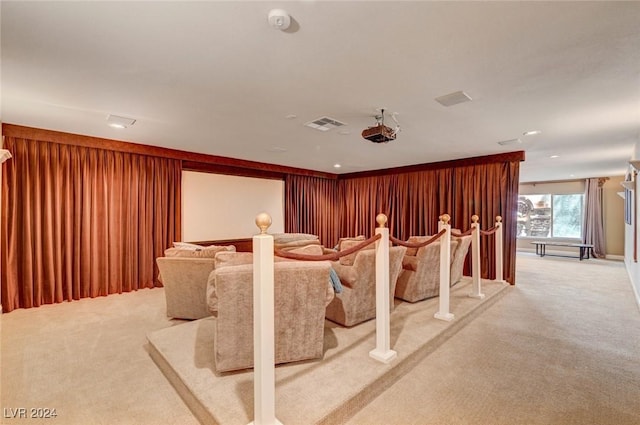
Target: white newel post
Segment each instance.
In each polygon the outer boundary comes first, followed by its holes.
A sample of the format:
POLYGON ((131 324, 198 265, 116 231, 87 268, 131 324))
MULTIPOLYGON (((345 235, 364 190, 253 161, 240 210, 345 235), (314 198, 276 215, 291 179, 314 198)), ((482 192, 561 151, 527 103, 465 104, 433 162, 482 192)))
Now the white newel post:
POLYGON ((496 220, 495 227, 496 225, 495 240, 495 256, 496 274, 495 281, 504 283, 503 272, 503 237, 502 216, 496 216, 496 220))
POLYGON ((275 341, 274 318, 274 248, 273 237, 266 232, 273 220, 267 213, 261 213, 256 218, 256 224, 260 229, 261 233, 253 237, 253 265, 254 355, 254 421, 249 424, 262 425, 282 425, 275 417, 275 341))
POLYGON ((376 348, 369 352, 370 357, 383 363, 389 363, 397 357, 397 352, 390 349, 390 293, 389 270, 389 230, 385 225, 387 221, 387 217, 383 214, 378 214, 376 218, 378 226, 375 230, 375 235, 380 234, 381 238, 375 242, 376 294, 376 348))
POLYGON ((478 215, 472 215, 472 222, 471 226, 472 230, 472 291, 469 295, 469 297, 482 299, 486 296, 481 291, 481 273, 480 250, 480 236, 481 230, 478 215))
POLYGON ((450 269, 451 227, 449 223, 450 217, 447 213, 440 217, 440 221, 438 225, 439 230, 445 229, 446 231, 440 239, 440 281, 439 304, 439 311, 433 316, 437 319, 448 321, 454 320, 455 315, 449 312, 450 304, 450 269))

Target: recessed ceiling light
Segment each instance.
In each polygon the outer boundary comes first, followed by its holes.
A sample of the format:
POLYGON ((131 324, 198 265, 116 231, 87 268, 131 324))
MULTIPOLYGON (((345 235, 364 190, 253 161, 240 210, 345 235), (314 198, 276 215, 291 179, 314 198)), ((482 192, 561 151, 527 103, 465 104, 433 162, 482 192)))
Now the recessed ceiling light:
POLYGON ((332 166, 335 168, 341 168, 341 164, 337 163, 332 166))
POLYGON ((539 130, 530 130, 532 131, 527 131, 523 133, 524 136, 528 136, 541 134, 541 131, 539 130))
POLYGON ((268 152, 275 153, 282 153, 287 152, 287 149, 279 146, 275 146, 268 149, 267 150, 268 152))
POLYGON ((351 131, 347 130, 340 130, 338 133, 338 134, 343 135, 347 135, 351 134, 351 131))
POLYGON ((290 115, 286 115, 285 118, 290 120, 293 119, 297 118, 297 115, 293 114, 288 114, 290 115))
POLYGON ((553 159, 557 158, 560 156, 558 155, 551 155, 550 158, 553 159))
POLYGON ((112 115, 108 115, 107 120, 108 125, 114 128, 123 129, 128 127, 134 124, 136 121, 135 119, 124 117, 112 115))

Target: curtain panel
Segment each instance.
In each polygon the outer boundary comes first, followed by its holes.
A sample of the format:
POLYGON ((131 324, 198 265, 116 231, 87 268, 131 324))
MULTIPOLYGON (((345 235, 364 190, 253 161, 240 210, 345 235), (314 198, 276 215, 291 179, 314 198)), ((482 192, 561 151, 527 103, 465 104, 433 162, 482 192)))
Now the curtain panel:
POLYGON ((341 209, 338 200, 336 181, 322 178, 293 175, 287 175, 285 179, 285 231, 292 233, 310 233, 318 236, 322 244, 332 248, 337 242, 339 237, 338 226, 341 209))
MULTIPOLYGON (((339 237, 362 235, 372 236, 376 227, 375 216, 381 212, 387 214, 390 233, 396 237, 405 240, 414 235, 432 235, 436 233, 438 217, 445 213, 450 214, 452 227, 465 231, 469 229, 472 215, 477 214, 480 218, 481 229, 493 228, 497 214, 503 216, 504 278, 511 283, 515 282, 516 217, 519 176, 519 161, 509 161, 369 177, 359 177, 337 180, 324 180, 322 187, 317 178, 298 176, 287 179, 285 210, 288 215, 286 231, 321 234, 320 240, 329 247, 339 237), (324 205, 325 192, 332 192, 331 205, 324 205), (322 188, 322 193, 314 194, 317 186, 322 188), (322 221, 322 228, 317 225, 317 221, 322 221), (333 191, 328 186, 337 186, 333 191), (295 221, 298 216, 304 220, 295 221)), ((483 236, 481 240, 483 278, 495 279, 495 242, 491 237, 483 236)), ((467 256, 467 271, 470 266, 470 256, 467 256)))
POLYGON ((2 273, 2 304, 5 311, 130 291, 158 286, 155 260, 175 240, 180 240, 180 212, 181 162, 177 160, 6 136, 5 147, 13 154, 13 159, 5 163, 2 185, 2 273))
POLYGON ((594 244, 593 252, 597 258, 605 258, 605 242, 603 212, 603 185, 605 180, 601 178, 588 178, 585 182, 584 214, 582 223, 583 243, 594 244))

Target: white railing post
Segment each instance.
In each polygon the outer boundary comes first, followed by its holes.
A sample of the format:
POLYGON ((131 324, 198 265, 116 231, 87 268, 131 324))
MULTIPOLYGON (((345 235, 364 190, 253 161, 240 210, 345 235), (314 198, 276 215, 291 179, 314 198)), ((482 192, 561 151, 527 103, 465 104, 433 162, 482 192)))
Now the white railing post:
POLYGON ((471 227, 472 229, 472 291, 469 295, 469 297, 482 299, 486 296, 481 291, 481 273, 480 250, 480 236, 481 230, 478 216, 473 214, 471 227))
POLYGON ((255 221, 261 233, 253 237, 253 295, 254 347, 254 420, 249 424, 262 425, 282 425, 275 416, 275 334, 274 323, 275 319, 274 308, 274 246, 273 237, 266 232, 273 220, 267 213, 262 213, 257 216, 255 221))
POLYGON ((387 217, 383 214, 378 214, 376 218, 378 226, 375 230, 375 235, 380 234, 381 238, 375 242, 376 296, 376 348, 369 352, 370 357, 387 364, 397 357, 397 352, 390 349, 390 303, 389 260, 389 230, 385 225, 387 221, 387 217))
POLYGON ((450 279, 451 235, 451 227, 449 223, 450 217, 448 214, 443 214, 438 225, 439 230, 445 229, 446 231, 440 239, 440 280, 439 303, 439 311, 434 314, 434 318, 446 321, 450 321, 454 319, 455 315, 449 312, 450 304, 450 279))
POLYGON ((496 220, 495 227, 496 225, 495 240, 495 256, 496 274, 495 281, 504 283, 503 272, 503 237, 502 216, 496 216, 496 220))

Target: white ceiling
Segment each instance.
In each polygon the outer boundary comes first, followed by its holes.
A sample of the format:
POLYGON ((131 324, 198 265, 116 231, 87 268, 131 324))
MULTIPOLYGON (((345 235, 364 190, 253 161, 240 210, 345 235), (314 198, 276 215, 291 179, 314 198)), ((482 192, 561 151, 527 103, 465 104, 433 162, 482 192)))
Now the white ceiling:
POLYGON ((523 150, 527 157, 521 168, 521 182, 623 175, 640 135, 640 2, 365 2, 308 0, 292 2, 12 2, 1 1, 1 49, 2 118, 4 122, 335 173, 345 173, 523 150), (372 124, 378 107, 397 113, 402 129, 396 141, 375 145, 361 138, 360 132, 372 124), (283 7, 293 19, 292 28, 282 33, 266 23, 269 10, 283 7), (347 123, 347 127, 323 132, 304 127, 305 123, 325 115, 347 123), (474 101, 446 108, 435 102, 434 98, 463 89, 474 101), (118 131, 105 125, 108 113, 137 119, 135 126, 118 131), (523 143, 504 147, 496 142, 519 137, 523 143), (527 130, 542 130, 539 136, 522 136, 527 130), (332 165, 337 162, 344 166, 337 171, 332 165))

